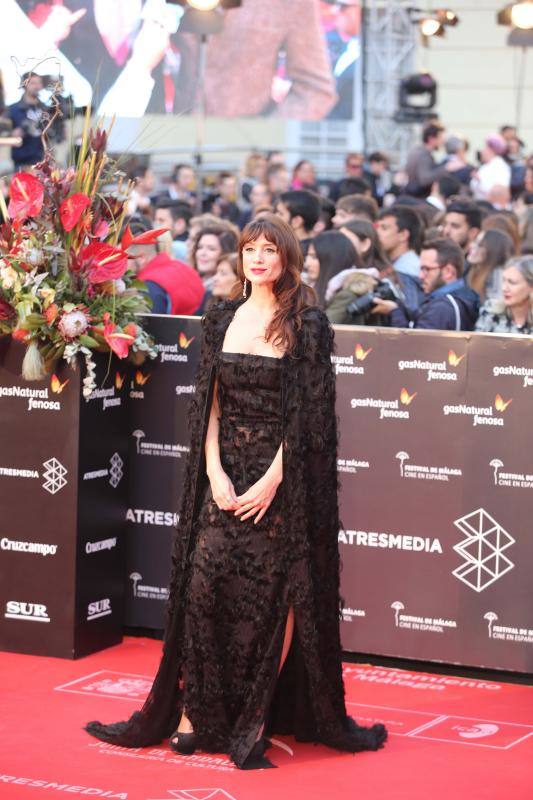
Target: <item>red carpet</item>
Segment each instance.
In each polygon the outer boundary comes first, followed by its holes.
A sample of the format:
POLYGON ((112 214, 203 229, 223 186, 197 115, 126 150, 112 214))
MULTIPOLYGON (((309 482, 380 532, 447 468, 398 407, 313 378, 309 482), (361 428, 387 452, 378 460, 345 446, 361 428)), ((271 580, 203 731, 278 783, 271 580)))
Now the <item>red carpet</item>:
POLYGON ((140 705, 158 663, 160 644, 151 640, 127 639, 123 645, 75 662, 2 653, 0 659, 2 710, 0 717, 0 799, 7 800, 76 797, 126 798, 132 800, 357 800, 532 800, 533 788, 533 688, 346 664, 346 686, 350 712, 361 723, 385 722, 391 734, 386 747, 377 753, 339 754, 324 747, 295 744, 291 738, 280 738, 268 755, 280 769, 246 773, 233 768, 226 756, 196 755, 185 758, 174 755, 167 746, 133 751, 112 747, 89 737, 81 727, 89 719, 108 721, 125 718, 140 705))

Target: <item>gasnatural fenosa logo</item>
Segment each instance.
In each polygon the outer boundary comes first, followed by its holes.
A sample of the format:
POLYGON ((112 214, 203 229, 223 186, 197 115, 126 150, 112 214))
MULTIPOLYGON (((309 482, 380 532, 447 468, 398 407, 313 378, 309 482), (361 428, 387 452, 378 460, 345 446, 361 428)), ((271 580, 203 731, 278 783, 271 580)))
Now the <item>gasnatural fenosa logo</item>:
POLYGON ((55 373, 51 378, 51 391, 56 394, 61 394, 71 379, 67 379, 62 383, 55 373))
POLYGON ((366 350, 364 348, 359 342, 355 348, 355 357, 357 361, 365 361, 372 351, 374 349, 371 347, 366 350))
POLYGON ((186 350, 192 343, 196 337, 187 338, 186 334, 180 331, 178 340, 179 347, 186 350))

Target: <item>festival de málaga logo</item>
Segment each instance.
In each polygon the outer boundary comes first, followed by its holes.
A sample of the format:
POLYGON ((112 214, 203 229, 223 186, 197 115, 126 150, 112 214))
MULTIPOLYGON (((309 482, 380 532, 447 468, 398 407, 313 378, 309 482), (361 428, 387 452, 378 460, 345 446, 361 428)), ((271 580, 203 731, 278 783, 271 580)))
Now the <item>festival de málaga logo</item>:
POLYGON ((122 388, 125 380, 126 374, 122 375, 121 373, 117 371, 115 375, 115 387, 119 392, 122 388))
POLYGON ((503 461, 498 458, 494 458, 490 460, 489 465, 493 471, 494 486, 508 487, 524 489, 533 489, 533 473, 522 472, 520 473, 507 470, 503 471, 505 465, 503 461))

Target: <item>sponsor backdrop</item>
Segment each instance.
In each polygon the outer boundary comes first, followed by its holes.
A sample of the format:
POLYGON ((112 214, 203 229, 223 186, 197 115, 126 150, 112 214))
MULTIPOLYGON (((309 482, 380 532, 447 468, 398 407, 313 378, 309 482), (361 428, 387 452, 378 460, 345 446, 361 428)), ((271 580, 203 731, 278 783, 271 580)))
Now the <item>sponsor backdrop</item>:
POLYGON ((524 337, 358 329, 337 330, 336 367, 340 424, 341 531, 338 538, 343 562, 342 587, 344 600, 343 645, 349 650, 531 672, 533 668, 533 594, 530 587, 533 559, 530 513, 533 490, 533 432, 529 423, 533 384, 533 341, 524 337))
POLYGON ((125 455, 126 435, 120 431, 124 421, 125 375, 108 371, 108 359, 97 359, 97 388, 86 402, 81 395, 83 373, 65 369, 41 382, 26 382, 20 378, 23 347, 5 338, 0 342, 0 427, 2 438, 0 465, 0 649, 71 658, 81 656, 122 641, 124 578, 124 555, 121 537, 126 504, 125 455))
POLYGON ((173 531, 176 524, 183 467, 188 450, 187 409, 194 387, 194 375, 199 354, 200 323, 198 318, 175 318, 153 315, 145 318, 144 324, 158 343, 159 357, 132 372, 129 389, 129 453, 130 457, 129 506, 127 512, 127 577, 125 621, 127 625, 154 628, 161 628, 170 572, 169 556, 173 531))
MULTIPOLYGON (((336 331, 337 412, 340 420, 339 476, 342 527, 338 540, 342 559, 343 643, 345 650, 529 672, 533 671, 533 538, 529 527, 533 483, 533 431, 528 423, 533 392, 533 342, 527 338, 345 327, 336 331)), ((162 629, 171 540, 180 498, 182 472, 188 449, 187 408, 192 393, 201 333, 199 319, 155 316, 146 319, 159 344, 159 358, 127 373, 114 369, 88 403, 80 399, 80 375, 67 371, 39 385, 20 381, 20 348, 0 346, 0 425, 4 432, 0 472, 1 646, 7 649, 61 655, 80 655, 120 639, 122 585, 126 586, 125 620, 127 625, 162 629), (120 532, 126 519, 127 551, 123 559, 120 532), (127 444, 120 436, 120 421, 128 418, 127 444), (127 397, 129 414, 122 409, 127 397)))
MULTIPOLYGON (((525 338, 345 327, 336 331, 337 410, 340 421, 339 469, 342 528, 338 536, 342 560, 343 645, 346 650, 531 672, 533 668, 533 602, 531 588, 533 549, 530 522, 533 485, 533 431, 528 423, 533 395, 533 342, 525 338)), ((169 573, 169 547, 180 490, 180 475, 187 446, 186 409, 193 385, 200 335, 200 321, 188 318, 153 317, 149 325, 160 342, 161 358, 133 377, 130 392, 132 415, 130 450, 132 460, 128 547, 127 623, 162 628, 165 588, 169 573)))

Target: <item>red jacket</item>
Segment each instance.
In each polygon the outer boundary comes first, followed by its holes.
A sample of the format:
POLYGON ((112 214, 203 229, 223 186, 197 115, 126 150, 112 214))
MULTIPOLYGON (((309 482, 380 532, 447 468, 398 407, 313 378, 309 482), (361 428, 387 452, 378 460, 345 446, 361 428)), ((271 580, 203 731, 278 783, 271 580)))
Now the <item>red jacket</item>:
POLYGON ((171 302, 171 314, 180 315, 192 315, 201 305, 205 290, 201 279, 196 271, 192 267, 177 259, 171 259, 167 253, 158 253, 138 274, 138 278, 143 281, 150 281, 158 285, 169 295, 171 302))

